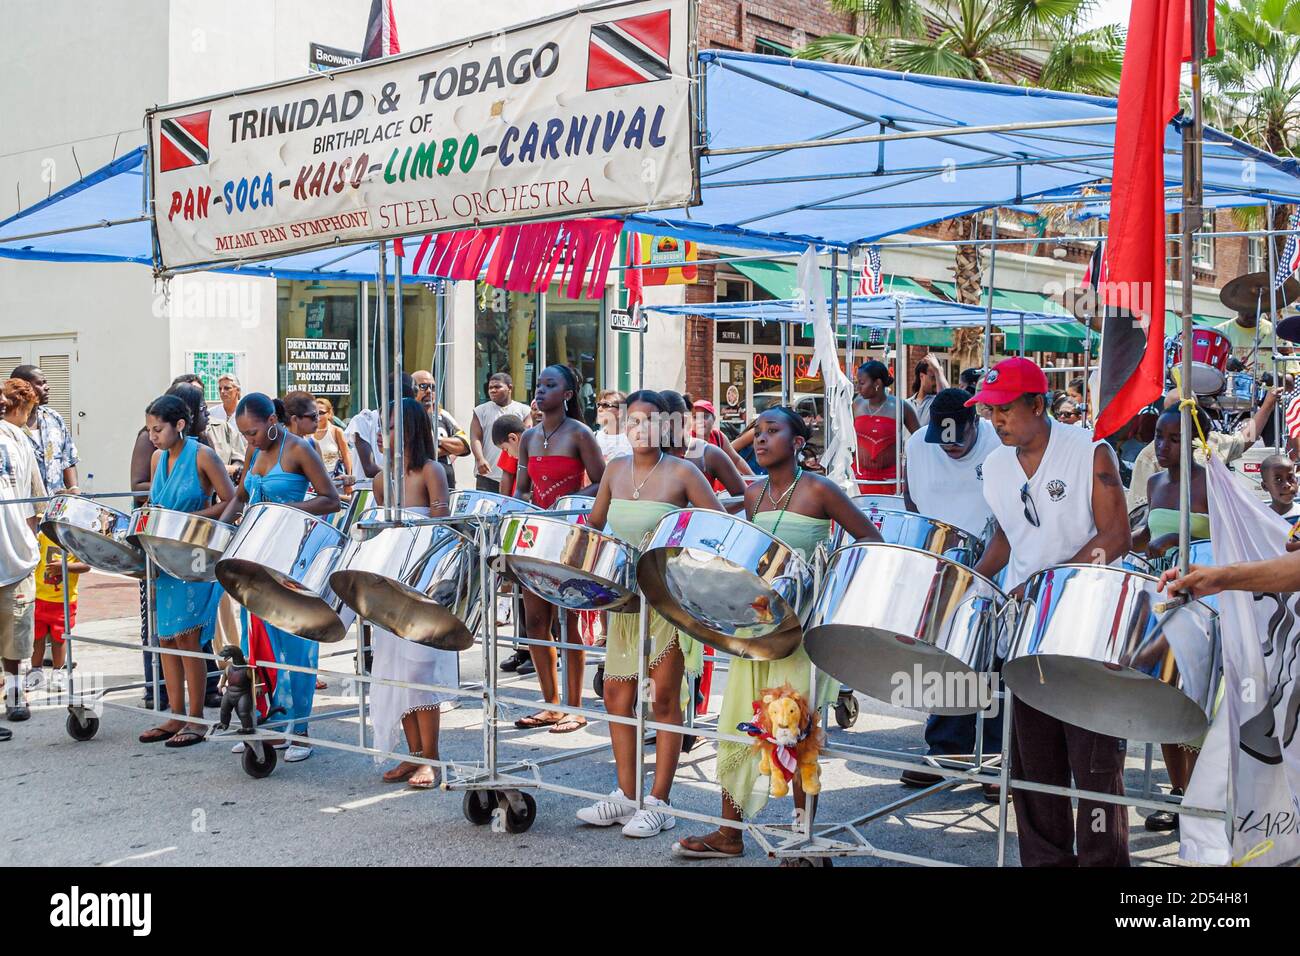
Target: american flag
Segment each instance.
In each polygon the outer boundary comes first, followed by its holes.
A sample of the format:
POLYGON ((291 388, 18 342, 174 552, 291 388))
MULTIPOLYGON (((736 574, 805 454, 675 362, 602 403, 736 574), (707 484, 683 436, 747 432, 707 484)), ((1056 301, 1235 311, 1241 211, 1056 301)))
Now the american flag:
POLYGON ((1290 392, 1284 394, 1283 398, 1286 410, 1284 422, 1287 435, 1291 438, 1300 438, 1300 395, 1294 387, 1290 392))
POLYGON ((859 283, 855 295, 873 295, 882 293, 884 288, 883 274, 880 255, 877 247, 871 245, 866 251, 859 283))
POLYGON ((1300 226, 1300 205, 1298 205, 1290 218, 1288 225, 1289 234, 1280 260, 1274 284, 1275 288, 1280 288, 1300 267, 1300 235, 1296 231, 1300 226))

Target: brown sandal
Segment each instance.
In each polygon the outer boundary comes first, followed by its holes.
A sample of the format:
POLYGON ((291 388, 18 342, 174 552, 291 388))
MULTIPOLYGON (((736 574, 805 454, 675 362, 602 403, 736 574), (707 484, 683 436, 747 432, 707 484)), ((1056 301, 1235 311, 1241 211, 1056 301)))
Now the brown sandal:
POLYGON ((544 711, 521 718, 513 722, 516 729, 537 729, 556 725, 565 719, 564 715, 549 717, 542 716, 548 711, 544 711))
POLYGON ((416 773, 420 765, 410 763, 403 761, 397 767, 383 773, 382 780, 388 783, 394 783, 405 782, 416 773))
POLYGON ((549 732, 553 734, 562 734, 571 733, 586 727, 587 723, 586 718, 576 717, 566 717, 551 727, 549 732))
POLYGON ((678 857, 694 859, 723 858, 739 858, 744 852, 743 837, 738 843, 738 847, 734 853, 718 848, 729 844, 723 840, 720 829, 703 836, 684 837, 672 846, 672 854, 678 857))

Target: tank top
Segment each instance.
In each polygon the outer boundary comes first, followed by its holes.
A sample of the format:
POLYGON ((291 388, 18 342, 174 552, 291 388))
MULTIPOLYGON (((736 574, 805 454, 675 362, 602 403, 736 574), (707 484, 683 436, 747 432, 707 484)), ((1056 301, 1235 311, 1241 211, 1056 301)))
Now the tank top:
POLYGON ((1035 476, 1027 478, 1013 446, 1004 445, 993 450, 984 462, 984 495, 1010 545, 1010 557, 1005 578, 1008 588, 1014 588, 1039 571, 1069 561, 1097 532, 1092 507, 1094 443, 1091 432, 1049 420, 1050 436, 1035 476), (1026 516, 1026 509, 1038 515, 1037 527, 1026 516), (1033 505, 1022 502, 1022 489, 1026 490, 1033 505))
POLYGON ((193 437, 185 439, 174 464, 170 463, 170 451, 163 451, 151 484, 149 496, 151 503, 162 508, 183 512, 192 512, 200 510, 208 505, 208 496, 203 490, 197 463, 199 444, 193 437))
POLYGON ((541 508, 548 508, 559 498, 576 492, 584 486, 585 468, 580 459, 565 455, 530 456, 527 465, 527 471, 532 484, 532 503, 541 508))
MULTIPOLYGON (((1154 508, 1149 510, 1147 521, 1151 539, 1154 540, 1169 534, 1179 534, 1179 513, 1178 509, 1154 508)), ((1210 539, 1210 525, 1208 513, 1192 513, 1190 530, 1192 540, 1210 539)))
POLYGON ((252 469, 259 451, 254 451, 248 463, 248 472, 244 479, 245 488, 249 495, 249 504, 265 502, 282 503, 297 502, 305 500, 309 484, 307 476, 286 472, 280 464, 285 442, 281 441, 276 461, 270 470, 264 475, 254 473, 252 469))

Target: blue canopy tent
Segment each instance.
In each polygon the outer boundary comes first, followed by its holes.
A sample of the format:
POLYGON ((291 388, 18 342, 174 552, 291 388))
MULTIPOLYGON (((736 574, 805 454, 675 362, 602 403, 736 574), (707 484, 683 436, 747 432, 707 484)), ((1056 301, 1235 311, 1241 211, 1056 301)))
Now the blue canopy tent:
MULTIPOLYGON (((799 252, 810 243, 825 249, 843 249, 963 214, 1065 193, 1110 178, 1116 101, 1112 99, 723 51, 700 53, 707 146, 701 158, 702 206, 628 217, 628 230, 676 235, 713 244, 799 252)), ((135 150, 0 224, 0 257, 62 261, 151 262, 151 241, 142 185, 143 151, 135 150)), ((1300 202, 1300 162, 1273 156, 1207 127, 1204 163, 1207 192, 1231 191, 1263 201, 1300 202)), ((375 274, 374 242, 231 265, 215 271, 306 279, 371 279, 375 274)), ((1167 132, 1167 183, 1181 184, 1181 138, 1176 121, 1167 132)))

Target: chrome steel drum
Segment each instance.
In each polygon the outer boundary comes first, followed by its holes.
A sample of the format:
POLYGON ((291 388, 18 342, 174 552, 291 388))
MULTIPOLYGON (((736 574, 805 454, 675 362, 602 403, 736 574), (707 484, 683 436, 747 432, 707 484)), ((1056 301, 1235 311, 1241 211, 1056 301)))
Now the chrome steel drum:
POLYGON ((144 550, 161 570, 180 580, 198 582, 216 581, 215 565, 237 533, 233 525, 188 513, 150 506, 135 510, 132 516, 130 538, 144 550))
POLYGON ((1199 600, 1158 612, 1156 607, 1169 599, 1158 591, 1155 577, 1115 567, 1095 565, 1066 565, 1041 571, 1026 582, 1017 635, 1003 670, 1003 678, 1016 696, 1035 708, 1061 720, 1099 733, 1151 742, 1174 743, 1192 740, 1204 732, 1218 674, 1217 624, 1213 611, 1199 600))
POLYGON ((861 510, 865 512, 873 510, 884 510, 907 511, 904 495, 876 494, 870 495, 857 495, 852 497, 852 501, 861 510))
POLYGON ((146 564, 145 554, 137 544, 129 539, 132 520, 131 515, 80 496, 60 495, 52 498, 41 521, 40 530, 69 553, 97 570, 143 578, 146 564))
POLYGON ((993 669, 1005 594, 991 581, 959 562, 939 554, 893 544, 858 542, 837 550, 830 559, 805 638, 807 652, 817 666, 854 689, 884 701, 943 715, 971 714, 992 704, 992 684, 978 676, 993 669))
MULTIPOLYGON (((363 513, 354 526, 341 558, 330 576, 330 586, 357 614, 405 639, 445 650, 459 651, 471 647, 481 614, 479 599, 481 584, 476 548, 466 538, 444 525, 374 525, 386 520, 386 509, 376 508, 363 513)), ((405 510, 396 516, 399 521, 426 520, 423 514, 405 510)))
POLYGON ((297 636, 324 643, 341 641, 353 616, 329 586, 329 576, 339 560, 346 541, 344 534, 323 520, 283 503, 259 503, 247 509, 235 536, 216 567, 216 578, 235 600, 268 623, 297 636))
POLYGON ((525 588, 556 605, 573 610, 606 611, 631 611, 638 608, 635 573, 637 552, 622 540, 587 526, 577 525, 570 518, 540 515, 513 515, 506 517, 501 526, 499 549, 502 563, 525 588))
POLYGON ((449 500, 449 514, 455 518, 464 518, 477 515, 506 514, 521 511, 539 511, 537 507, 524 500, 496 493, 476 490, 453 491, 449 500))
POLYGON ((562 515, 562 520, 573 523, 578 523, 580 519, 591 511, 595 503, 595 497, 580 495, 567 495, 557 499, 548 510, 556 512, 575 511, 582 513, 577 515, 562 515))
MULTIPOLYGON (((949 524, 913 512, 877 509, 863 511, 880 533, 885 543, 902 545, 945 556, 963 565, 973 566, 982 551, 982 544, 975 535, 949 524)), ((832 551, 845 543, 844 529, 837 527, 831 542, 832 551)))
POLYGON ((1156 573, 1156 566, 1151 560, 1135 552, 1129 552, 1120 560, 1120 564, 1124 569, 1138 572, 1150 575, 1156 573))
POLYGON ((754 524, 726 513, 706 510, 686 509, 666 514, 649 536, 637 564, 637 582, 644 596, 660 614, 682 630, 712 647, 737 656, 758 660, 780 660, 797 650, 802 636, 802 623, 812 605, 814 578, 811 566, 795 551, 754 524))

